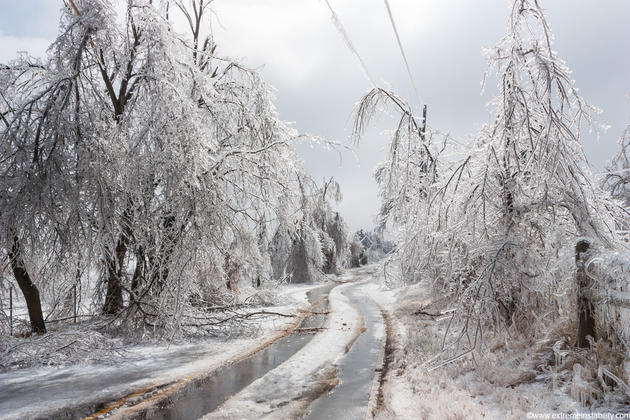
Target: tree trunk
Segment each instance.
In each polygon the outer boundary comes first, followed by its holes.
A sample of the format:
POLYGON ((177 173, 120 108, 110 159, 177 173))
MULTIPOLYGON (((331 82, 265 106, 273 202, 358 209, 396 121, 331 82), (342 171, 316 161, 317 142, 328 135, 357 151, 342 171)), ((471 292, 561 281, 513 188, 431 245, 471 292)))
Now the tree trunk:
POLYGON ((26 300, 31 326, 31 332, 39 334, 46 334, 46 329, 41 306, 40 296, 38 289, 31 279, 25 267, 21 254, 19 238, 16 235, 13 240, 13 244, 9 254, 12 269, 16 280, 26 300))
POLYGON ((176 232, 174 227, 176 220, 175 216, 169 215, 164 217, 162 224, 162 231, 164 236, 160 241, 158 248, 155 252, 155 256, 151 258, 151 263, 153 275, 150 287, 156 285, 156 290, 159 294, 163 290, 169 276, 169 267, 171 258, 177 244, 180 235, 184 228, 185 223, 180 226, 180 230, 176 232))
POLYGON ((140 286, 140 283, 144 277, 144 250, 142 246, 139 246, 136 251, 136 265, 133 276, 131 286, 131 291, 130 302, 135 302, 138 295, 138 291, 140 286))
POLYGON ((122 234, 117 243, 115 252, 112 256, 108 251, 107 263, 106 261, 108 276, 107 289, 105 301, 103 309, 103 314, 116 314, 122 310, 123 306, 122 288, 120 283, 120 279, 124 262, 124 257, 127 250, 127 241, 122 234))
POLYGON ((590 243, 586 240, 579 240, 575 248, 577 271, 576 279, 578 291, 577 295, 578 299, 577 305, 578 309, 578 336, 577 345, 581 348, 587 348, 591 345, 586 337, 590 336, 594 339, 596 338, 595 327, 595 322, 592 305, 587 292, 590 285, 585 266, 584 255, 590 249, 590 243))
POLYGON ((108 249, 106 253, 106 264, 108 275, 107 289, 104 307, 102 312, 105 314, 114 315, 121 311, 124 303, 122 293, 122 289, 120 281, 123 272, 125 255, 126 255, 129 242, 132 233, 131 224, 132 203, 130 201, 122 216, 123 229, 117 241, 114 254, 108 249))

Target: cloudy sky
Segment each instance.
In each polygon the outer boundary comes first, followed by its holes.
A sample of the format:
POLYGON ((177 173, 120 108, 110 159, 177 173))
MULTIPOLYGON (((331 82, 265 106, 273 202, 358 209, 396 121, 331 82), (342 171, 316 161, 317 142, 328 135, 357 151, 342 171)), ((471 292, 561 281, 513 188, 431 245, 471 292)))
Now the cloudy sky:
MULTIPOLYGON (((279 114, 301 131, 346 143, 350 132, 353 107, 370 86, 331 21, 331 14, 324 0, 214 0, 213 31, 218 45, 217 54, 235 58, 261 71, 268 82, 275 87, 279 114)), ((506 0, 389 0, 422 101, 428 104, 429 125, 464 139, 489 119, 486 104, 497 91, 489 85, 482 96, 479 84, 486 66, 481 53, 483 48, 493 45, 506 31, 510 2, 506 0)), ((554 47, 569 65, 582 95, 603 110, 610 129, 597 140, 592 136, 583 139, 586 155, 597 170, 615 153, 618 139, 630 115, 630 24, 630 0, 538 0, 547 11, 548 20, 555 35, 554 47)), ((382 132, 393 127, 390 119, 384 117, 378 120, 354 153, 345 150, 341 154, 308 145, 298 146, 306 167, 317 179, 333 176, 341 183, 344 199, 338 206, 352 229, 371 227, 378 205, 376 186, 372 178, 373 168, 384 158, 387 138, 382 132)), ((329 0, 377 83, 390 87, 419 108, 420 100, 414 91, 400 55, 383 0, 329 0)), ((42 55, 56 34, 61 0, 0 0, 0 62, 7 62, 19 51, 27 51, 32 55, 42 55)))

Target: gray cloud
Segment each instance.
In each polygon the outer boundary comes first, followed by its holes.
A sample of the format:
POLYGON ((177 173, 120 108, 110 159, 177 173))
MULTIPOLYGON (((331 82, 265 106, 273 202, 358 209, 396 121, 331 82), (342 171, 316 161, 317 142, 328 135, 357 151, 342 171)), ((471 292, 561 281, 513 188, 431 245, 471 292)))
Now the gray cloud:
MULTIPOLYGON (((282 119, 293 121, 299 130, 345 142, 350 133, 350 118, 354 105, 369 87, 356 62, 335 30, 325 3, 319 0, 215 0, 214 7, 218 17, 213 23, 213 31, 219 46, 218 53, 242 59, 250 67, 260 68, 266 80, 277 89, 277 106, 282 119)), ((475 1, 447 0, 389 0, 422 98, 429 105, 429 125, 463 138, 489 119, 485 106, 497 90, 489 84, 484 95, 480 95, 480 83, 485 67, 481 49, 492 45, 505 33, 510 2, 497 0, 475 1)), ((584 97, 604 110, 604 117, 612 127, 597 141, 591 133, 583 136, 584 149, 592 164, 599 168, 612 156, 630 110, 626 95, 630 88, 630 31, 627 20, 630 15, 630 2, 615 0, 549 0, 542 2, 555 35, 554 47, 567 62, 584 97)), ((385 117, 377 121, 356 152, 359 164, 350 152, 342 152, 342 166, 336 153, 304 145, 298 146, 306 168, 318 179, 333 174, 342 185, 344 200, 338 207, 353 229, 371 226, 379 204, 371 171, 384 158, 387 139, 380 131, 393 128, 392 121, 385 117)), ((371 72, 379 83, 387 84, 419 108, 419 103, 409 81, 392 32, 382 0, 330 0, 371 72)), ((57 3, 53 1, 14 2, 0 0, 0 33, 24 39, 43 37, 52 40, 57 32, 57 3)), ((0 61, 7 60, 6 49, 0 49, 0 61)), ((34 50, 40 54, 41 47, 33 44, 34 50)))

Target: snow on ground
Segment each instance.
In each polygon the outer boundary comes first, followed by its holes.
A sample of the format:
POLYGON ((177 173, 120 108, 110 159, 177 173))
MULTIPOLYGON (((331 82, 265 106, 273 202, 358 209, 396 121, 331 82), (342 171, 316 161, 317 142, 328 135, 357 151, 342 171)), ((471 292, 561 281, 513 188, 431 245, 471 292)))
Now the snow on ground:
MULTIPOLYGON (((241 357, 283 335, 286 328, 296 322, 295 318, 282 317, 258 319, 260 333, 256 336, 225 340, 209 339, 187 344, 173 345, 139 345, 126 349, 117 356, 113 352, 109 363, 77 363, 69 366, 53 367, 38 367, 14 370, 0 374, 0 418, 7 419, 43 416, 66 407, 77 407, 98 402, 115 400, 143 388, 167 384, 185 377, 193 377, 204 374, 241 357)), ((290 285, 279 292, 284 305, 265 309, 283 313, 296 313, 308 304, 306 293, 317 285, 290 285)))
POLYGON ((329 297, 329 314, 323 331, 318 334, 304 347, 284 363, 257 380, 220 406, 217 410, 207 415, 203 419, 229 419, 290 418, 298 416, 315 397, 335 385, 334 363, 343 356, 363 329, 363 320, 359 312, 342 292, 353 284, 349 283, 338 286, 331 291, 329 297))
POLYGON ((588 409, 583 408, 565 392, 554 390, 546 384, 537 382, 521 384, 513 387, 507 387, 492 383, 485 378, 484 371, 499 369, 487 361, 477 359, 477 370, 470 359, 429 371, 425 362, 440 352, 446 320, 420 319, 410 313, 432 302, 428 292, 418 285, 392 290, 372 283, 368 289, 368 294, 392 315, 393 326, 394 358, 384 386, 385 405, 376 418, 383 419, 425 419, 429 420, 456 419, 520 419, 527 418, 528 413, 588 413, 588 409))

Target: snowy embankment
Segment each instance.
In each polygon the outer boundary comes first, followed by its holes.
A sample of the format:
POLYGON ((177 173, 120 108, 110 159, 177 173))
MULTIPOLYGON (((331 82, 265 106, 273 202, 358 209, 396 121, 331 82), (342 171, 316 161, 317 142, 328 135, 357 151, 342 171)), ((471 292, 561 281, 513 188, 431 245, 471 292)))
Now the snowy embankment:
POLYGON ((323 331, 315 336, 306 346, 284 363, 257 380, 220 406, 217 410, 207 415, 203 419, 227 419, 292 418, 300 416, 313 400, 336 385, 335 363, 343 357, 363 330, 364 322, 360 313, 342 292, 353 284, 339 285, 331 291, 329 297, 329 314, 323 331))
POLYGON ((542 383, 520 383, 509 387, 494 381, 486 376, 502 368, 493 363, 490 353, 487 360, 466 358, 432 370, 428 369, 428 362, 440 353, 441 345, 448 322, 448 317, 429 317, 416 314, 419 308, 429 308, 434 302, 427 291, 418 285, 394 290, 386 290, 376 285, 370 285, 368 295, 389 311, 392 329, 388 333, 388 340, 392 341, 389 367, 384 380, 382 401, 374 418, 381 419, 424 419, 428 420, 450 418, 520 419, 527 417, 528 413, 572 413, 584 411, 577 402, 561 391, 555 390, 542 383))
POLYGON ((205 375, 223 365, 245 357, 285 335, 299 323, 301 313, 308 305, 306 293, 317 285, 285 287, 280 294, 284 296, 285 305, 264 309, 299 316, 291 317, 271 317, 253 321, 260 332, 254 336, 231 339, 209 339, 181 345, 140 345, 125 349, 118 355, 112 353, 110 363, 90 363, 85 361, 62 367, 37 367, 16 370, 0 374, 0 418, 6 419, 39 417, 68 412, 111 401, 118 401, 105 408, 113 409, 122 404, 130 394, 149 394, 153 400, 175 392, 192 379, 205 375))

